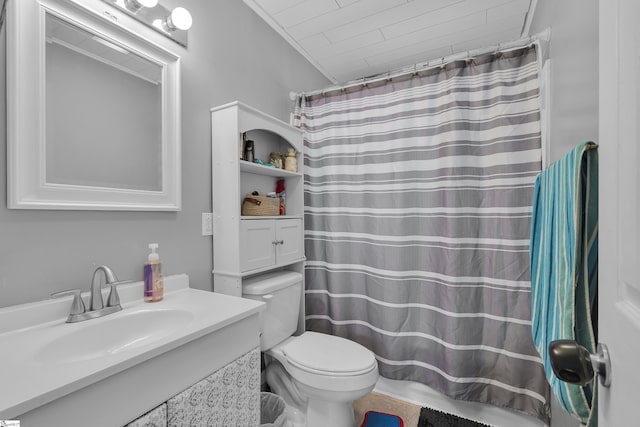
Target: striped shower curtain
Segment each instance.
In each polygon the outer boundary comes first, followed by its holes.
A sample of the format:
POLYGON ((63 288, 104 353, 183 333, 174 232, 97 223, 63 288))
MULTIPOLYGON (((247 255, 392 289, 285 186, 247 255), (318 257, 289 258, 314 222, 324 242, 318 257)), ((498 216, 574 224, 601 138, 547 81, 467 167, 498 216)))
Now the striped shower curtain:
POLYGON ((541 144, 536 53, 534 46, 452 63, 386 82, 301 98, 295 112, 305 132, 306 329, 346 337, 362 344, 375 352, 382 377, 421 382, 453 398, 492 404, 522 412, 549 421, 549 393, 540 359, 532 342, 530 312, 529 238, 534 181, 541 168, 541 144))

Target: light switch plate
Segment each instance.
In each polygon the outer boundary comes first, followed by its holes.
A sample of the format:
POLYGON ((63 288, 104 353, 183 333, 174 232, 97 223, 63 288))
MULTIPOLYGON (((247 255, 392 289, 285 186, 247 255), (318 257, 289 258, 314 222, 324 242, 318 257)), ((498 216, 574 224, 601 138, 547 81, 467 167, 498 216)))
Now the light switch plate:
POLYGON ((212 236, 213 234, 213 214, 211 213, 202 213, 202 235, 205 236, 212 236))

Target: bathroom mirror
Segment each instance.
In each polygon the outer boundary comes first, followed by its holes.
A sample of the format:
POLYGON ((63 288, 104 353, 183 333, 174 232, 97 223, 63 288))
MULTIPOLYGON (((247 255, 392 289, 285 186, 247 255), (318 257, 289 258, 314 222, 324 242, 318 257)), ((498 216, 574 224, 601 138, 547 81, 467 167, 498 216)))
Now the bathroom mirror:
POLYGON ((68 0, 21 0, 8 3, 7 35, 8 163, 8 207, 14 209, 143 210, 179 210, 181 190, 179 56, 131 32, 119 23, 117 11, 106 10, 101 14, 68 0))

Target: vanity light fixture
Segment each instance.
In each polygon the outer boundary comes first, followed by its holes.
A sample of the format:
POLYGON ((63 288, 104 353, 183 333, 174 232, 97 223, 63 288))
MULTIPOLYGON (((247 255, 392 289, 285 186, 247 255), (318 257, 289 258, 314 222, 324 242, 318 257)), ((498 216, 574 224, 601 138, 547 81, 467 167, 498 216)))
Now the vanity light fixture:
POLYGON ((162 22, 162 26, 164 30, 168 32, 172 32, 179 29, 185 31, 192 27, 192 19, 191 15, 188 10, 182 7, 176 7, 166 19, 162 22))
POLYGON ((176 7, 171 11, 166 8, 156 0, 102 0, 112 5, 126 14, 185 47, 187 47, 188 35, 188 30, 192 24, 192 18, 188 10, 182 7, 176 7))
POLYGON ((158 4, 159 0, 124 0, 124 4, 127 9, 134 13, 136 13, 144 7, 149 8, 153 8, 158 4))

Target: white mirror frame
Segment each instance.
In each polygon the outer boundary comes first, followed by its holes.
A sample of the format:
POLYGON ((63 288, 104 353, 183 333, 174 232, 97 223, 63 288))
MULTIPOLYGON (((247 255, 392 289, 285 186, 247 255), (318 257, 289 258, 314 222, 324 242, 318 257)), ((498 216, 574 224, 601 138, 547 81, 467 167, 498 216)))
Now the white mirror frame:
POLYGON ((121 26, 116 15, 106 11, 101 15, 67 0, 14 0, 7 3, 7 174, 7 202, 10 209, 107 210, 156 211, 177 211, 181 209, 181 159, 180 60, 179 56, 121 26), (126 45, 127 49, 162 66, 162 185, 160 191, 46 183, 45 98, 45 19, 47 12, 116 44, 126 45))

